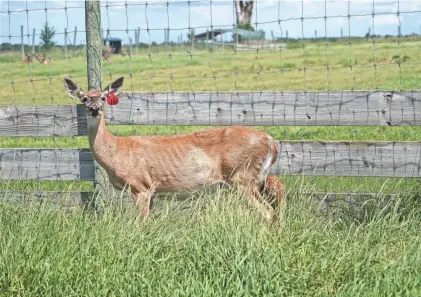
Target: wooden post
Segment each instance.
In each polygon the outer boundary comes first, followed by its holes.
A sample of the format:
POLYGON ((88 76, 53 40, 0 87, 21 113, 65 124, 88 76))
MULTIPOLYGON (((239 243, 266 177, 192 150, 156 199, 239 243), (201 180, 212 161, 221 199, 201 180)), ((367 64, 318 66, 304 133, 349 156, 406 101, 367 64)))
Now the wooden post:
POLYGON ((74 35, 74 39, 73 46, 76 46, 76 42, 77 32, 77 26, 75 26, 74 35))
POLYGON ((135 37, 134 42, 135 46, 134 53, 137 54, 137 38, 138 40, 137 32, 138 34, 137 29, 134 30, 135 37))
POLYGON ((23 25, 21 25, 21 45, 22 57, 22 61, 26 60, 25 59, 24 44, 24 32, 23 25))
POLYGON ((236 50, 238 47, 238 27, 236 27, 236 32, 235 36, 236 42, 236 50))
POLYGON ((191 31, 191 37, 190 35, 191 43, 191 53, 195 52, 194 51, 194 46, 195 48, 194 43, 194 28, 192 28, 191 31))
POLYGON ((214 45, 215 35, 214 30, 212 27, 211 36, 212 42, 211 46, 212 50, 214 49, 214 45))
POLYGON ((317 30, 315 30, 315 36, 314 34, 316 40, 317 38, 317 30))
POLYGON ((133 50, 133 41, 131 37, 128 37, 129 41, 129 47, 128 54, 129 52, 130 56, 133 50))
POLYGON ((35 52, 35 32, 36 32, 35 28, 33 28, 32 43, 32 52, 35 52))
POLYGON ((85 0, 85 12, 86 34, 86 42, 87 60, 88 90, 101 89, 102 81, 102 76, 101 72, 102 68, 102 45, 101 28, 100 5, 100 1, 89 0, 85 0))
POLYGON ((288 30, 286 30, 286 42, 288 42, 288 30))
POLYGON ((166 51, 168 51, 167 40, 167 28, 164 28, 164 37, 165 47, 166 51))
POLYGON ((140 35, 140 28, 139 26, 137 30, 135 30, 135 54, 139 53, 138 52, 138 50, 140 35))
POLYGON ((64 40, 65 52, 65 56, 66 60, 68 58, 67 43, 67 28, 65 28, 64 31, 65 35, 64 33, 64 40))
POLYGON ((275 44, 275 39, 273 30, 271 30, 271 35, 273 44, 275 44))
MULTIPOLYGON (((102 43, 101 24, 100 1, 90 0, 85 0, 85 16, 86 38, 87 68, 88 90, 102 90, 102 49, 103 45, 102 43)), ((95 164, 95 175, 94 186, 95 192, 101 188, 106 189, 109 183, 104 178, 104 171, 96 161, 95 164), (102 187, 98 187, 99 183, 104 185, 102 187)), ((96 208, 96 204, 94 200, 93 205, 95 211, 96 208)))
POLYGON ((341 38, 343 38, 343 28, 341 28, 341 38))
POLYGON ((208 52, 209 48, 209 31, 207 28, 206 33, 206 49, 208 52))

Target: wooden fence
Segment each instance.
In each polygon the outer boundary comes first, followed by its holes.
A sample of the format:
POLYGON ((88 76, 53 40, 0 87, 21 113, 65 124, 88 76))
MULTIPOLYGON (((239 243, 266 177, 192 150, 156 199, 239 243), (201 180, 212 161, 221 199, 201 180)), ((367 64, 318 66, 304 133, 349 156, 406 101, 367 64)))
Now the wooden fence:
MULTIPOLYGON (((345 91, 341 92, 297 92, 191 93, 121 93, 119 105, 106 107, 106 120, 109 125, 188 125, 211 126, 243 125, 254 126, 364 126, 421 125, 421 92, 388 92, 345 91)), ((273 174, 289 174, 335 176, 420 177, 421 161, 421 142, 324 142, 320 141, 298 142, 279 140, 280 146, 279 158, 271 170, 273 174)), ((89 149, 37 149, 1 148, 0 153, 0 179, 17 180, 92 181, 96 181, 94 160, 89 149)), ((8 106, 0 107, 0 136, 87 136, 87 118, 82 104, 57 106, 8 106)))

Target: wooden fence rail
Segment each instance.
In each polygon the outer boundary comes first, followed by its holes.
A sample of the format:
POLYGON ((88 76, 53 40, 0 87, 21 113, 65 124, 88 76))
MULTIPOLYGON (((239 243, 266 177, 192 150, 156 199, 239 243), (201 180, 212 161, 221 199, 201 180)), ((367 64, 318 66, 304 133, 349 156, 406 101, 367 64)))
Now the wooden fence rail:
MULTIPOLYGON (((120 104, 107 107, 106 118, 108 124, 145 125, 188 125, 211 126, 239 125, 258 126, 352 126, 421 125, 421 91, 392 92, 342 91, 340 92, 245 92, 153 93, 121 93, 120 104)), ((76 105, 48 106, 0 106, 0 136, 87 136, 87 122, 83 104, 76 105)))
MULTIPOLYGON (((295 142, 279 141, 280 151, 277 162, 271 168, 271 174, 315 175, 322 176, 370 176, 393 177, 421 177, 421 142, 415 142, 295 142)), ((95 180, 94 160, 89 149, 0 149, 0 179, 23 180, 54 180, 58 181, 73 180, 86 180, 91 181, 95 180)))
POLYGON ((58 181, 81 180, 95 180, 95 170, 93 157, 89 149, 0 149, 0 179, 21 180, 53 180, 58 181))
MULTIPOLYGON (((182 125, 215 126, 245 125, 250 126, 349 126, 421 125, 421 91, 390 92, 386 91, 371 92, 365 91, 344 91, 338 92, 213 92, 150 93, 128 92, 120 94, 120 104, 106 107, 106 120, 109 125, 182 125)), ((305 142, 279 141, 280 149, 278 160, 271 169, 272 174, 339 176, 421 177, 421 142, 327 142, 313 141, 305 142)), ((96 175, 95 162, 89 149, 42 149, 0 148, 0 180, 94 181, 101 178, 96 175)), ((0 106, 0 136, 24 137, 55 136, 87 136, 87 120, 84 106, 80 104, 55 106, 0 106)), ((71 196, 78 201, 86 200, 85 194, 71 196)), ((40 193, 37 197, 46 198, 55 196, 40 193)), ((16 197, 26 197, 31 194, 21 192, 16 197)))

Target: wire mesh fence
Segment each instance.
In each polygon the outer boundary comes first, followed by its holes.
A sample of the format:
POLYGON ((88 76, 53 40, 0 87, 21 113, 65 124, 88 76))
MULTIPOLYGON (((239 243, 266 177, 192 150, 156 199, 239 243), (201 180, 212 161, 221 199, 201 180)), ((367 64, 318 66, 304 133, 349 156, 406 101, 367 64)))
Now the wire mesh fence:
MULTIPOLYGON (((181 1, 101 1, 102 53, 102 85, 106 85, 121 76, 126 77, 124 90, 129 98, 140 92, 156 93, 161 92, 188 92, 192 94, 209 91, 218 99, 223 92, 255 92, 253 104, 260 106, 263 93, 299 91, 304 94, 314 91, 330 93, 355 90, 406 92, 421 89, 421 27, 418 21, 421 15, 421 2, 411 1, 181 1)), ((8 107, 54 105, 73 105, 79 103, 68 97, 63 87, 63 78, 70 77, 87 90, 87 72, 85 6, 84 1, 2 1, 0 12, 2 26, 0 55, 1 67, 0 78, 3 94, 0 104, 8 107)), ((258 125, 279 140, 394 141, 418 141, 420 130, 414 120, 409 126, 376 126, 368 127, 357 124, 320 126, 314 124, 281 126, 280 122, 272 126, 258 125)), ((88 148, 87 137, 76 134, 62 138, 56 129, 49 137, 35 134, 30 137, 0 137, 1 147, 88 148)), ((180 133, 205 128, 193 125, 120 125, 110 126, 110 130, 117 135, 150 134, 160 135, 180 133)), ((48 112, 58 126, 62 115, 52 110, 48 112)), ((417 182, 404 178, 405 189, 418 186, 417 182)), ((414 112, 406 105, 402 105, 404 114, 414 112)), ((333 187, 338 184, 336 180, 321 188, 333 187)), ((317 185, 324 184, 319 178, 313 178, 317 185)), ((33 183, 39 188, 43 182, 39 180, 33 183)), ((41 124, 33 121, 33 128, 41 124)), ((364 190, 370 190, 369 181, 364 190)), ((80 116, 76 111, 73 117, 80 116)))
MULTIPOLYGON (((396 1, 377 4, 373 1, 316 1, 312 2, 296 1, 254 1, 251 24, 236 26, 236 1, 157 1, 153 2, 119 1, 101 1, 101 14, 104 43, 104 77, 110 80, 111 76, 124 75, 131 77, 133 91, 192 91, 339 90, 404 90, 419 89, 420 83, 413 75, 419 74, 420 56, 419 43, 421 27, 413 22, 421 12, 419 2, 396 1)), ((4 101, 20 105, 31 97, 38 102, 49 99, 51 103, 71 103, 54 83, 64 76, 83 77, 86 72, 84 60, 85 52, 84 1, 3 1, 1 11, 2 25, 2 61, 8 65, 9 71, 3 71, 1 82, 9 91, 4 101), (31 82, 35 91, 26 97, 31 82)))

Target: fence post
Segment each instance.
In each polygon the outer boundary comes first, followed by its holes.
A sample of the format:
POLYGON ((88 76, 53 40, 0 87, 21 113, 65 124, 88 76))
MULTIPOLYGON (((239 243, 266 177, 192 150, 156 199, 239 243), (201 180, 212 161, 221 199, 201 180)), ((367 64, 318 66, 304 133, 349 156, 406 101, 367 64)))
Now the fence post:
POLYGON ((102 47, 101 26, 100 5, 100 1, 86 0, 85 3, 85 12, 86 34, 86 41, 87 63, 88 87, 89 90, 97 89, 101 89, 101 85, 102 79, 101 75, 102 65, 102 47))
POLYGON ((235 49, 237 50, 238 46, 238 26, 236 27, 235 40, 236 45, 235 49))
POLYGON ((65 57, 67 60, 68 56, 67 43, 67 32, 68 34, 67 29, 66 27, 64 30, 65 35, 64 33, 64 39, 65 53, 65 57))
POLYGON ((36 32, 35 28, 33 28, 32 43, 32 52, 35 52, 35 32, 36 32))
POLYGON ((22 57, 22 61, 26 60, 25 59, 24 44, 24 32, 23 25, 21 25, 21 45, 22 57))
POLYGON ((206 51, 210 50, 209 49, 209 31, 207 28, 206 33, 206 51))
POLYGON ((194 28, 192 28, 191 31, 191 37, 190 35, 191 43, 191 52, 193 55, 194 49, 194 28))
POLYGON ((211 48, 213 52, 214 49, 214 45, 215 37, 214 28, 211 28, 212 32, 211 30, 211 37, 212 41, 211 48))
MULTIPOLYGON (((87 70, 88 86, 88 90, 98 89, 102 89, 102 38, 101 25, 100 2, 93 0, 85 0, 85 13, 86 35, 87 70)), ((104 187, 98 187, 101 183, 105 184, 102 177, 105 176, 97 162, 95 160, 95 174, 94 189, 96 192, 100 188, 106 188, 104 187)), ((94 208, 96 208, 96 203, 94 200, 94 208)))
POLYGON ((75 26, 74 35, 74 39, 73 46, 76 46, 76 42, 77 32, 77 26, 75 26))
POLYGON ((135 54, 139 53, 138 52, 139 43, 140 31, 140 27, 138 27, 137 31, 135 28, 135 54))
POLYGON ((167 28, 164 28, 164 37, 165 49, 168 53, 167 37, 167 28))
POLYGON ((276 48, 275 43, 275 39, 273 30, 271 30, 272 44, 273 47, 276 48))

